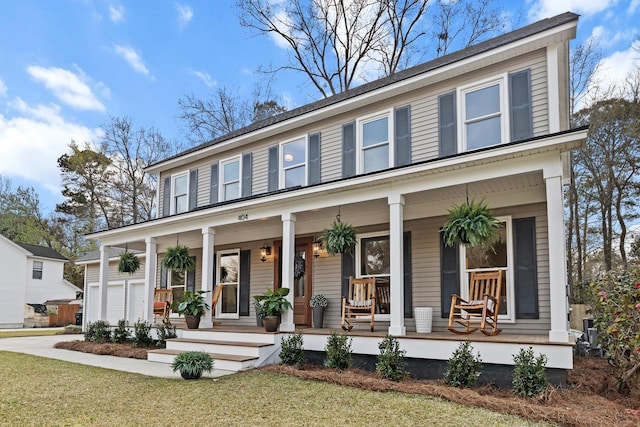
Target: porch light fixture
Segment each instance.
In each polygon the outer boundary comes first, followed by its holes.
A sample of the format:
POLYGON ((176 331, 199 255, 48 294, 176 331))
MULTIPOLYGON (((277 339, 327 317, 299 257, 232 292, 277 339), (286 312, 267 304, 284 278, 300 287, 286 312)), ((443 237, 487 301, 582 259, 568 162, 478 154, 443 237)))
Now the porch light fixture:
POLYGON ((262 262, 266 262, 267 258, 267 256, 270 256, 271 254, 271 247, 266 244, 268 243, 264 243, 262 247, 260 248, 261 258, 260 258, 262 262))
POLYGON ((322 249, 322 240, 320 239, 318 239, 313 242, 313 257, 315 258, 319 257, 320 253, 322 249))

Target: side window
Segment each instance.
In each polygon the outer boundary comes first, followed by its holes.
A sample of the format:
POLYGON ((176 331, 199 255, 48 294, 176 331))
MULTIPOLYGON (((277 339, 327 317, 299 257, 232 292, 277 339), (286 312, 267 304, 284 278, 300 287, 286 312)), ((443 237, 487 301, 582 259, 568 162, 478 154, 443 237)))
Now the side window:
POLYGON ((41 280, 43 275, 43 262, 41 261, 33 261, 32 279, 36 279, 41 280))
POLYGON ((239 198, 241 194, 241 166, 240 157, 237 157, 220 162, 220 193, 220 200, 223 201, 239 198))
POLYGON ((171 211, 172 214, 177 214, 185 212, 188 210, 188 175, 186 172, 181 174, 173 176, 172 179, 173 183, 172 188, 171 211))
POLYGON ((303 137, 292 141, 283 143, 281 147, 281 178, 280 188, 288 188, 306 185, 307 171, 307 138, 303 137))
POLYGON ((386 169, 393 165, 393 151, 392 144, 393 138, 392 131, 393 127, 390 113, 386 113, 361 119, 358 120, 358 130, 357 128, 359 155, 359 173, 366 173, 386 169))

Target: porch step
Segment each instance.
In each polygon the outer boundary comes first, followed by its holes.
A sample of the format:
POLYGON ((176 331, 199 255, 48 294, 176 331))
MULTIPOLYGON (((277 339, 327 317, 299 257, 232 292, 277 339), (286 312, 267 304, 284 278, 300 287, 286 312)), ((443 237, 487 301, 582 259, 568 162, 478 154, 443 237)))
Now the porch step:
MULTIPOLYGON (((245 356, 229 354, 208 353, 214 361, 214 369, 218 369, 236 372, 248 369, 254 367, 258 357, 245 356)), ((148 352, 148 361, 171 364, 177 355, 183 352, 182 350, 164 349, 157 349, 148 352)))
POLYGON ((250 329, 244 328, 239 328, 235 329, 225 328, 225 330, 216 330, 216 328, 210 329, 199 329, 195 330, 185 329, 178 332, 178 337, 185 339, 198 339, 230 342, 274 344, 280 341, 279 333, 267 333, 261 328, 250 329))
POLYGON ((261 350, 266 347, 274 346, 272 344, 247 341, 228 341, 193 338, 176 338, 166 340, 166 348, 173 350, 191 351, 196 349, 202 351, 219 354, 235 355, 251 357, 260 357, 261 350))

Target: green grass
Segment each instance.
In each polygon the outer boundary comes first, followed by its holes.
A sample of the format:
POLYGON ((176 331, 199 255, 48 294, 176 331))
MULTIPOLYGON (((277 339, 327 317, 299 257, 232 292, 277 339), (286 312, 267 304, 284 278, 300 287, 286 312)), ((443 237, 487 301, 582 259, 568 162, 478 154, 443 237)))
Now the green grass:
POLYGON ((52 330, 44 330, 36 328, 31 329, 25 329, 17 331, 0 331, 0 338, 26 337, 31 336, 47 336, 56 335, 63 331, 63 328, 52 330))
POLYGON ((368 425, 422 426, 427 425, 504 426, 536 426, 545 425, 481 409, 462 406, 426 396, 372 392, 261 371, 253 371, 211 379, 192 381, 161 379, 10 352, 0 352, 0 382, 2 389, 0 396, 0 425, 95 426, 207 425, 214 423, 243 426, 368 425))

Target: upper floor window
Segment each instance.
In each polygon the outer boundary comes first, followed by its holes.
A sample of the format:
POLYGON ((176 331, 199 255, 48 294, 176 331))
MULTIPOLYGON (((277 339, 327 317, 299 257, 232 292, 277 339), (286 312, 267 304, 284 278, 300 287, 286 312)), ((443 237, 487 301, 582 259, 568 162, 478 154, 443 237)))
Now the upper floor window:
POLYGON ((241 191, 241 166, 240 157, 230 159, 221 162, 221 174, 220 179, 221 185, 220 189, 221 193, 220 197, 222 201, 235 199, 240 197, 241 191))
POLYGON ((462 150, 472 150, 505 142, 508 128, 507 117, 507 103, 503 88, 504 84, 503 79, 499 79, 477 86, 460 89, 462 102, 460 106, 462 110, 462 141, 463 145, 462 150))
POLYGON ((173 191, 172 198, 171 203, 172 201, 171 211, 173 214, 177 214, 185 212, 188 210, 188 173, 183 173, 172 177, 173 183, 172 187, 173 191))
POLYGON ((306 136, 293 141, 287 142, 282 144, 281 171, 282 169, 281 177, 282 181, 281 188, 287 188, 306 185, 307 167, 307 145, 306 136))
POLYGON ((33 261, 32 279, 36 279, 40 280, 42 279, 43 271, 43 262, 41 261, 33 261))
POLYGON ((386 112, 383 114, 379 114, 358 120, 359 149, 358 153, 360 158, 359 164, 361 173, 366 173, 386 169, 393 165, 393 153, 392 144, 393 138, 392 131, 393 127, 390 113, 386 112))

